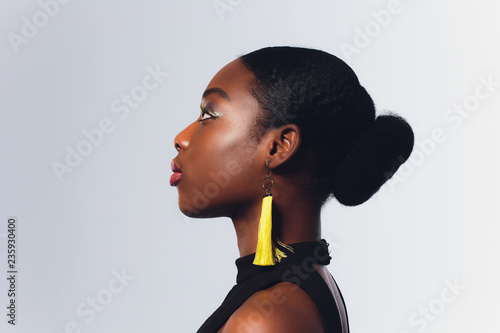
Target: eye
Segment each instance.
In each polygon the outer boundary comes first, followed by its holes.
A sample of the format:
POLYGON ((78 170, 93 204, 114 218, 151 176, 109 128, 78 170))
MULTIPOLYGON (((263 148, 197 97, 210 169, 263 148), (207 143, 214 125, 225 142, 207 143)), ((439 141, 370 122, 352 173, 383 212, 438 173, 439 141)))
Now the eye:
POLYGON ((211 118, 213 116, 210 113, 205 110, 202 111, 202 112, 200 121, 211 118))
POLYGON ((201 122, 204 120, 212 118, 221 116, 223 115, 222 113, 213 111, 212 109, 207 106, 200 105, 201 111, 201 118, 197 121, 201 122))

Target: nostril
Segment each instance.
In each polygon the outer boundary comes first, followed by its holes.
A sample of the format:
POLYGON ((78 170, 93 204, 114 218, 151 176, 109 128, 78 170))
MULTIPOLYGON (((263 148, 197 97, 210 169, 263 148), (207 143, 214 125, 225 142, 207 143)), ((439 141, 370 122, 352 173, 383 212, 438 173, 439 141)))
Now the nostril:
POLYGON ((182 150, 182 149, 178 142, 175 142, 175 149, 178 151, 182 150))

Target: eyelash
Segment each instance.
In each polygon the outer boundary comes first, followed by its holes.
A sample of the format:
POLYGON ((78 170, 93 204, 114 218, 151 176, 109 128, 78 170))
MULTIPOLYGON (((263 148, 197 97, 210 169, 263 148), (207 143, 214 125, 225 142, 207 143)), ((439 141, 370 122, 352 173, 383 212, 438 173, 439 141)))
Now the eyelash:
POLYGON ((197 120, 200 122, 201 122, 204 120, 209 119, 213 117, 217 117, 222 115, 221 113, 217 112, 215 112, 208 107, 204 106, 201 105, 200 107, 202 112, 201 113, 201 119, 197 120), (206 114, 210 115, 210 117, 208 118, 204 118, 202 117, 206 114))

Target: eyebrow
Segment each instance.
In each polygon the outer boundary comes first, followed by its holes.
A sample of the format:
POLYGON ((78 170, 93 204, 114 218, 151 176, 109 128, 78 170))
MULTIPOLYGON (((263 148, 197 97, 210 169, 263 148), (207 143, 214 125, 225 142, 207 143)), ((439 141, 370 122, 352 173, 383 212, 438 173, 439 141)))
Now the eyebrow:
POLYGON ((228 95, 223 89, 216 87, 208 89, 203 93, 203 98, 213 93, 215 93, 217 94, 228 101, 231 101, 230 97, 228 95))

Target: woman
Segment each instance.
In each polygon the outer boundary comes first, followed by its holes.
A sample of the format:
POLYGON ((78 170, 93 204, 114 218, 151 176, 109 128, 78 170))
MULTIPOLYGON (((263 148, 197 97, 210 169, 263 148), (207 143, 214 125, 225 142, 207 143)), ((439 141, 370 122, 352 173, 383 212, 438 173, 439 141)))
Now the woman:
POLYGON ((212 79, 202 97, 200 117, 176 136, 174 143, 179 155, 172 161, 171 185, 178 187, 180 211, 187 216, 200 218, 226 216, 231 218, 235 228, 240 256, 236 261, 238 270, 237 282, 222 304, 197 332, 337 332, 348 333, 349 327, 343 299, 332 276, 325 267, 330 261, 328 245, 320 236, 320 215, 322 206, 332 196, 345 205, 358 205, 369 199, 409 156, 414 142, 412 128, 401 118, 394 115, 375 116, 374 103, 350 67, 333 55, 318 50, 290 47, 270 47, 251 52, 227 64, 212 79))

